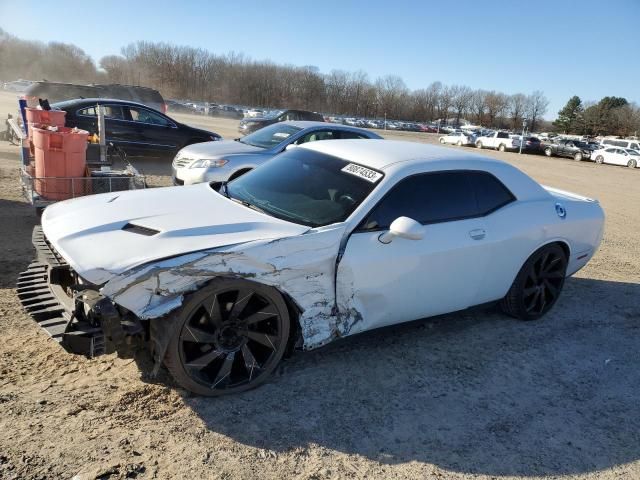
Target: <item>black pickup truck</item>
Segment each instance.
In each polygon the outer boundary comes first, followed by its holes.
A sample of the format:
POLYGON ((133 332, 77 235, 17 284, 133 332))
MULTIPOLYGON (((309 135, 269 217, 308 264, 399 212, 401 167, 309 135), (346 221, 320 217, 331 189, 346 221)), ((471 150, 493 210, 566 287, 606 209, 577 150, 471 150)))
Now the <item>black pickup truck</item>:
POLYGON ((550 144, 546 144, 544 148, 544 152, 546 156, 558 156, 571 158, 577 161, 586 160, 590 159, 593 149, 593 148, 584 142, 568 139, 559 139, 550 144))

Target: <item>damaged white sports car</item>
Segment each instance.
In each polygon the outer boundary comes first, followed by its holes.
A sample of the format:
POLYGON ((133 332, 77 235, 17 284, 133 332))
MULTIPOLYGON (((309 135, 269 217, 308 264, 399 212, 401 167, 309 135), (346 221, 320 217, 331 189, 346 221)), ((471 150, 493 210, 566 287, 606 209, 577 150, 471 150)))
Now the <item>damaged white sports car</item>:
POLYGON ((528 321, 544 315, 557 301, 566 277, 581 269, 594 254, 602 238, 604 214, 596 200, 541 186, 510 164, 472 154, 421 144, 381 140, 314 142, 286 152, 228 184, 207 184, 97 195, 54 204, 42 215, 42 227, 33 233, 39 260, 20 276, 18 292, 28 312, 68 350, 92 356, 115 350, 124 353, 142 344, 152 350, 157 366, 164 363, 180 385, 198 394, 213 395, 242 391, 262 383, 286 353, 297 347, 311 350, 340 337, 380 327, 451 312, 498 301, 507 314, 528 321))

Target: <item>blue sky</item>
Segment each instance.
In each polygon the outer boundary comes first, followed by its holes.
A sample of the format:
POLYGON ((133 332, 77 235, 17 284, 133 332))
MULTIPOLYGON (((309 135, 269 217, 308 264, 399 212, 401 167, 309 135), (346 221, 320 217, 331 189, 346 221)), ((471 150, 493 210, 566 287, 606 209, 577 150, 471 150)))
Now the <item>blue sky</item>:
POLYGON ((541 0, 530 2, 484 0, 447 2, 407 1, 288 0, 272 1, 123 0, 65 2, 0 0, 0 27, 22 38, 74 43, 98 60, 104 55, 118 53, 123 45, 139 40, 158 41, 204 48, 216 53, 241 52, 254 59, 269 59, 281 63, 317 66, 323 73, 336 69, 365 71, 373 78, 389 74, 399 74, 411 89, 425 87, 433 81, 515 93, 542 90, 551 101, 546 118, 553 118, 571 95, 578 95, 584 100, 597 100, 606 95, 624 96, 631 101, 640 102, 640 0, 541 0))

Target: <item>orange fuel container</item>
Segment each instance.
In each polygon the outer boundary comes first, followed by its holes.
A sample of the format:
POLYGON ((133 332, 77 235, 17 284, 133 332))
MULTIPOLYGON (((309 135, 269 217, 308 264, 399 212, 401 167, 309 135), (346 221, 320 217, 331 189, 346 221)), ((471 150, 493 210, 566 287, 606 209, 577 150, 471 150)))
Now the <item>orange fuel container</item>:
POLYGON ((86 168, 86 155, 88 131, 73 129, 65 127, 58 127, 58 131, 52 131, 35 127, 33 127, 33 143, 35 151, 35 177, 34 190, 43 197, 50 200, 62 200, 86 194, 88 186, 84 180, 86 168))
POLYGON ((42 110, 34 108, 25 108, 28 125, 29 137, 31 141, 33 138, 32 129, 41 126, 48 126, 65 127, 65 121, 66 111, 48 110, 42 110))

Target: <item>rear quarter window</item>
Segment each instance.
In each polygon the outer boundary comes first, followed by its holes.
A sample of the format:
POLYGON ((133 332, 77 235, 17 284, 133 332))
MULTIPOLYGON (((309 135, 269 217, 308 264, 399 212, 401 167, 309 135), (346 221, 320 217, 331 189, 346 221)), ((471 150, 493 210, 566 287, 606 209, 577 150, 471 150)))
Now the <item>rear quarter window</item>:
POLYGON ((470 182, 476 195, 478 210, 478 215, 484 216, 499 209, 515 200, 515 196, 511 192, 501 181, 491 174, 486 172, 475 171, 467 173, 470 182))

